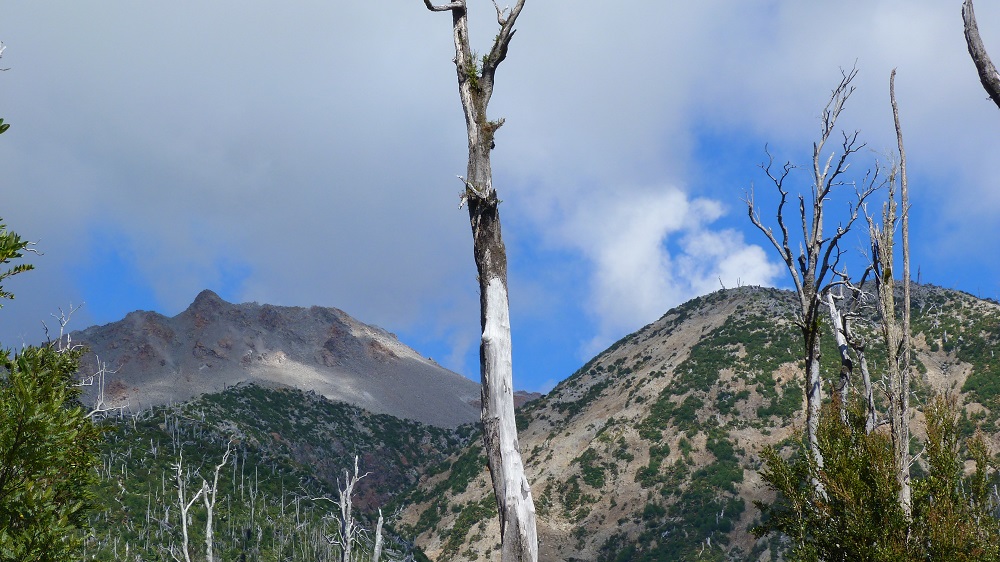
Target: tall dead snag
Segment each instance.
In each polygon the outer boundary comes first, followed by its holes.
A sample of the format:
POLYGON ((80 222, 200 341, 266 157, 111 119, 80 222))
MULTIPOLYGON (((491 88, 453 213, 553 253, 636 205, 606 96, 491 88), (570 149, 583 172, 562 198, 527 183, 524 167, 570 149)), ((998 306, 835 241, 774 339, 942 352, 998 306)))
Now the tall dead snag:
POLYGON ((898 172, 900 205, 897 205, 896 174, 894 170, 889 183, 889 195, 882 212, 882 224, 878 225, 872 217, 868 217, 869 229, 872 242, 872 263, 874 270, 880 321, 887 353, 889 417, 897 480, 899 484, 899 503, 909 518, 911 511, 909 435, 909 400, 911 376, 910 327, 910 287, 908 221, 908 191, 905 162, 905 153, 894 89, 895 69, 890 76, 890 97, 897 136, 899 157, 898 172), (902 278, 903 290, 903 308, 901 321, 896 320, 894 266, 894 236, 897 225, 901 221, 903 264, 902 278), (897 208, 902 205, 901 218, 897 208))
POLYGON ((516 430, 513 401, 511 345, 507 281, 507 263, 498 210, 499 199, 492 183, 490 152, 494 145, 494 135, 504 120, 489 120, 486 110, 493 91, 496 69, 506 57, 515 22, 523 7, 525 0, 518 0, 514 7, 501 9, 494 1, 500 28, 488 53, 477 59, 470 46, 466 1, 460 0, 438 6, 424 0, 428 10, 439 12, 447 11, 452 13, 457 80, 468 133, 468 165, 461 200, 468 204, 480 290, 482 335, 480 352, 483 436, 499 514, 503 561, 537 561, 537 543, 535 513, 530 487, 525 476, 516 430))
MULTIPOLYGON (((784 184, 796 166, 786 162, 780 172, 774 171, 774 158, 768 152, 769 160, 762 167, 780 195, 776 218, 780 232, 780 241, 771 228, 762 222, 751 191, 746 200, 750 221, 764 233, 777 251, 792 278, 799 301, 796 321, 803 335, 806 372, 806 428, 808 449, 816 468, 823 468, 823 457, 819 448, 818 433, 822 394, 820 367, 821 318, 825 307, 822 294, 828 289, 841 254, 839 243, 857 218, 860 204, 849 204, 847 220, 838 225, 835 234, 829 236, 824 233, 824 207, 834 189, 849 185, 854 185, 861 203, 874 191, 878 169, 868 174, 859 186, 848 183, 845 177, 852 156, 866 146, 858 140, 858 130, 851 134, 843 133, 840 148, 824 156, 825 147, 834 132, 836 122, 855 88, 851 84, 858 71, 842 72, 842 79, 833 92, 821 115, 821 134, 812 151, 812 184, 808 201, 803 194, 798 194, 802 239, 792 241, 785 213, 789 193, 784 184), (794 244, 800 246, 797 255, 792 248, 794 244)), ((822 484, 815 476, 812 481, 817 493, 824 494, 822 484)))
POLYGON ((1000 108, 1000 75, 987 53, 979 32, 975 17, 972 0, 965 0, 962 7, 962 14, 964 25, 964 32, 969 53, 977 69, 982 85, 995 104, 1000 108))

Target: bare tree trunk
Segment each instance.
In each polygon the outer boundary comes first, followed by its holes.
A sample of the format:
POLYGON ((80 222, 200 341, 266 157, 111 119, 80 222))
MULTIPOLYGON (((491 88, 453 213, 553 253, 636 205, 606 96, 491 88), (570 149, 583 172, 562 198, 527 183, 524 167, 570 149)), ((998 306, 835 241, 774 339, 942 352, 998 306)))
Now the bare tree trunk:
POLYGON ((345 470, 345 478, 343 486, 338 485, 339 499, 335 502, 339 509, 338 522, 338 536, 332 541, 341 548, 340 562, 351 562, 353 545, 357 539, 357 532, 352 512, 352 499, 354 486, 369 473, 359 475, 358 456, 355 456, 353 476, 345 470))
POLYGON ((214 562, 213 529, 214 508, 216 503, 218 488, 219 475, 222 468, 226 465, 228 458, 232 451, 232 441, 230 441, 225 452, 220 464, 216 465, 213 478, 213 483, 210 488, 204 480, 202 488, 204 490, 203 499, 207 511, 205 545, 206 543, 206 558, 207 562, 214 562))
POLYGON ((186 479, 183 474, 183 455, 181 450, 178 461, 175 465, 177 489, 182 533, 182 552, 185 562, 191 562, 189 549, 188 516, 189 510, 199 497, 205 490, 203 486, 196 494, 188 500, 186 497, 186 479))
MULTIPOLYGON (((803 335, 806 340, 807 392, 807 407, 806 418, 807 440, 816 468, 820 470, 824 468, 824 459, 819 447, 818 433, 822 400, 822 382, 820 370, 821 342, 818 327, 818 322, 812 324, 813 328, 803 329, 803 335)), ((813 482, 814 487, 820 494, 825 496, 825 491, 819 479, 814 477, 813 482)))
POLYGON ((894 87, 895 69, 890 74, 890 96, 897 138, 898 149, 900 160, 900 184, 902 213, 901 228, 903 259, 903 308, 900 347, 898 353, 900 383, 897 399, 899 403, 899 445, 896 453, 897 475, 900 486, 900 503, 907 515, 911 513, 910 465, 909 446, 909 399, 911 380, 911 312, 909 242, 909 206, 905 151, 894 87))
POLYGON ((453 30, 456 53, 455 62, 460 96, 467 126, 469 154, 462 201, 468 203, 480 289, 482 338, 480 352, 483 436, 499 514, 501 533, 501 561, 537 561, 537 540, 534 507, 530 488, 524 473, 514 417, 510 326, 507 281, 507 263, 498 210, 499 199, 492 183, 490 152, 494 145, 494 135, 504 120, 490 121, 487 116, 487 107, 492 94, 496 69, 505 58, 514 30, 513 26, 524 5, 524 0, 519 0, 513 8, 500 9, 494 1, 500 29, 489 52, 478 61, 472 52, 469 39, 466 2, 459 0, 440 6, 433 6, 430 0, 423 0, 431 11, 450 11, 453 17, 453 30))
POLYGON ((380 562, 383 538, 382 535, 382 529, 384 521, 381 509, 380 508, 375 531, 374 545, 372 557, 372 562, 380 562))
POLYGON ((865 391, 866 412, 865 433, 870 434, 875 428, 877 424, 877 414, 872 383, 865 354, 866 348, 865 343, 862 341, 853 343, 852 346, 858 359, 859 367, 862 374, 862 378, 865 391))
POLYGON ((984 45, 980 36, 974 12, 972 0, 965 0, 962 9, 965 36, 969 53, 977 69, 982 85, 995 104, 1000 108, 1000 75, 987 53, 984 45))
POLYGON ((836 305, 831 291, 826 291, 826 299, 831 322, 841 361, 840 379, 838 387, 840 402, 840 415, 842 423, 848 424, 847 408, 848 404, 850 380, 853 373, 853 362, 850 357, 848 341, 849 328, 846 316, 842 315, 836 305))
POLYGON ((879 316, 886 350, 888 383, 889 418, 897 481, 899 486, 899 504, 908 518, 911 514, 911 504, 909 439, 910 347, 909 267, 908 222, 908 195, 905 171, 905 153, 894 90, 895 69, 890 76, 890 98, 896 130, 900 160, 898 168, 894 169, 889 179, 889 195, 883 207, 880 226, 871 216, 867 217, 872 245, 872 263, 877 291, 879 316), (897 321, 896 316, 894 268, 894 242, 895 230, 900 219, 897 200, 896 181, 897 172, 901 187, 903 255, 903 302, 902 321, 897 321))

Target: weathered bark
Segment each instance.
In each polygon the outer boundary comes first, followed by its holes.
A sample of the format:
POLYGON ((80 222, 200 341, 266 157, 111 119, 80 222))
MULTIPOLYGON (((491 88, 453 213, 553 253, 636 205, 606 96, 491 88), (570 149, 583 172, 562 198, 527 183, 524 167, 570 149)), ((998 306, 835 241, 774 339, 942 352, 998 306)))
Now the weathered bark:
POLYGON ((847 409, 848 405, 850 380, 853 374, 853 362, 850 357, 850 353, 847 336, 849 332, 849 327, 847 317, 841 314, 835 303, 833 293, 827 290, 826 301, 829 311, 830 319, 841 361, 840 380, 838 386, 838 391, 840 399, 840 415, 842 423, 848 423, 847 409))
POLYGON ((873 245, 872 258, 876 268, 876 284, 880 322, 888 359, 887 368, 890 430, 896 468, 897 479, 900 485, 899 497, 901 506, 909 516, 909 469, 908 446, 909 438, 907 401, 908 387, 903 372, 903 355, 908 355, 909 349, 904 349, 902 328, 895 318, 895 283, 893 277, 893 233, 897 218, 896 192, 893 186, 890 190, 890 198, 883 209, 883 223, 880 227, 870 218, 870 231, 873 245))
MULTIPOLYGON (((857 71, 842 74, 842 80, 834 90, 821 116, 822 125, 820 139, 813 145, 811 197, 808 202, 803 194, 798 196, 802 238, 796 242, 800 249, 797 255, 792 250, 793 243, 786 223, 785 210, 789 192, 785 188, 785 182, 796 167, 787 162, 780 173, 773 172, 773 156, 763 168, 781 196, 775 217, 781 232, 780 242, 772 228, 764 225, 754 204, 752 192, 747 199, 748 213, 752 223, 765 234, 780 256, 792 278, 799 302, 796 320, 803 335, 807 408, 806 413, 806 435, 809 452, 817 469, 823 467, 823 458, 819 447, 818 432, 822 395, 822 379, 820 374, 822 294, 828 287, 840 256, 839 242, 857 218, 859 207, 874 190, 879 169, 865 178, 858 193, 860 203, 850 206, 847 220, 840 224, 832 236, 824 237, 824 206, 834 188, 847 185, 842 176, 848 171, 851 156, 866 146, 858 141, 858 132, 844 134, 839 153, 835 152, 824 158, 824 147, 834 131, 836 122, 853 90, 851 83, 857 71)), ((823 484, 815 477, 811 480, 817 492, 824 496, 823 484)))
POLYGON ((905 153, 894 89, 895 69, 890 76, 890 100, 892 107, 900 159, 889 180, 889 193, 881 214, 881 224, 877 224, 872 216, 867 217, 872 245, 871 257, 877 296, 877 304, 887 360, 887 380, 886 389, 888 400, 890 432, 893 449, 896 476, 899 487, 899 504, 908 518, 911 514, 910 459, 909 448, 909 400, 911 376, 909 247, 908 236, 908 191, 905 167, 905 153), (903 250, 903 269, 902 276, 903 292, 901 321, 896 318, 894 258, 895 230, 900 221, 903 250), (897 176, 900 188, 897 192, 897 176), (897 193, 901 199, 897 202, 897 193))
POLYGON ((468 165, 461 199, 468 204, 474 244, 474 254, 480 286, 482 336, 480 352, 483 436, 499 514, 501 533, 501 561, 537 561, 537 542, 534 507, 530 487, 524 474, 514 418, 511 343, 507 283, 507 263, 498 210, 499 199, 492 183, 490 152, 494 145, 494 135, 504 120, 491 121, 487 116, 487 107, 492 94, 496 69, 506 56, 515 21, 523 7, 524 0, 519 0, 512 9, 496 9, 500 29, 488 54, 476 61, 470 47, 465 0, 460 0, 441 6, 433 6, 429 0, 424 3, 431 11, 448 11, 452 12, 457 78, 468 135, 468 165))
POLYGON ((866 414, 865 429, 865 434, 870 434, 877 427, 877 414, 872 383, 865 354, 866 348, 864 341, 852 343, 852 348, 858 358, 859 367, 862 374, 862 382, 865 389, 866 414))
POLYGON ((910 468, 909 441, 909 401, 911 378, 911 313, 909 241, 909 205, 905 150, 894 88, 895 68, 890 74, 890 96, 898 145, 900 177, 900 194, 902 210, 901 226, 903 269, 903 308, 900 346, 897 350, 897 359, 899 366, 899 386, 896 398, 899 410, 897 417, 899 435, 896 440, 896 456, 897 476, 900 486, 900 503, 907 515, 911 513, 910 468))
POLYGON ((865 433, 870 434, 877 426, 877 414, 872 383, 866 357, 866 341, 855 332, 850 320, 859 313, 866 299, 866 294, 861 290, 872 269, 868 267, 857 286, 851 281, 846 271, 834 272, 841 280, 841 300, 849 303, 842 312, 837 306, 832 290, 826 292, 827 302, 841 360, 841 385, 839 389, 841 402, 841 422, 848 423, 846 404, 849 396, 847 384, 854 375, 856 364, 861 374, 865 407, 865 433), (849 301, 843 298, 844 286, 850 291, 851 297, 849 301), (851 360, 849 352, 853 352, 856 361, 851 360))
POLYGON ((972 0, 965 0, 962 7, 962 12, 965 36, 969 53, 977 69, 982 85, 995 104, 1000 108, 1000 75, 988 55, 980 35, 975 17, 972 0))

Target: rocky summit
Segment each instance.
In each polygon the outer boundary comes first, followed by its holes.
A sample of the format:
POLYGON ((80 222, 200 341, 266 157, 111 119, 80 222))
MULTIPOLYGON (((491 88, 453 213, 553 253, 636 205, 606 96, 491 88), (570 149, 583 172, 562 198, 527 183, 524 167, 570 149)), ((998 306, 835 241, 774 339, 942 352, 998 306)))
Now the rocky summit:
MULTIPOLYGON (((96 372, 99 360, 110 371, 104 379, 104 402, 110 406, 126 405, 132 411, 184 401, 236 385, 252 382, 267 386, 285 386, 313 392, 332 400, 345 402, 376 413, 383 413, 442 427, 452 427, 479 419, 479 384, 444 368, 400 342, 393 333, 362 323, 339 309, 322 307, 287 307, 253 303, 231 304, 209 290, 201 292, 187 309, 172 318, 148 310, 132 312, 120 321, 71 333, 73 343, 86 345, 93 354, 85 358, 83 376, 96 372)), ((86 387, 83 399, 87 405, 97 403, 101 384, 86 387)))

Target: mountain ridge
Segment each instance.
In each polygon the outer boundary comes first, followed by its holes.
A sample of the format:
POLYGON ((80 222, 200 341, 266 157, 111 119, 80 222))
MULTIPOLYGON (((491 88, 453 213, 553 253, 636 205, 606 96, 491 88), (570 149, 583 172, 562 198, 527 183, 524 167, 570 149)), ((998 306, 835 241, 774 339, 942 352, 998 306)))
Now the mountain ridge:
MULTIPOLYGON (((107 374, 104 390, 105 403, 113 407, 128 405, 132 410, 185 401, 246 382, 311 390, 331 400, 343 401, 376 413, 383 413, 444 427, 452 427, 478 419, 479 384, 441 366, 400 342, 397 337, 384 329, 358 321, 340 309, 314 306, 307 308, 251 303, 231 304, 208 289, 199 293, 189 307, 172 318, 152 311, 133 311, 119 321, 70 333, 72 343, 86 346, 112 373, 107 374)), ((99 385, 85 387, 84 403, 94 403, 100 391, 99 385)), ((97 361, 84 360, 82 377, 96 373, 97 361)))

